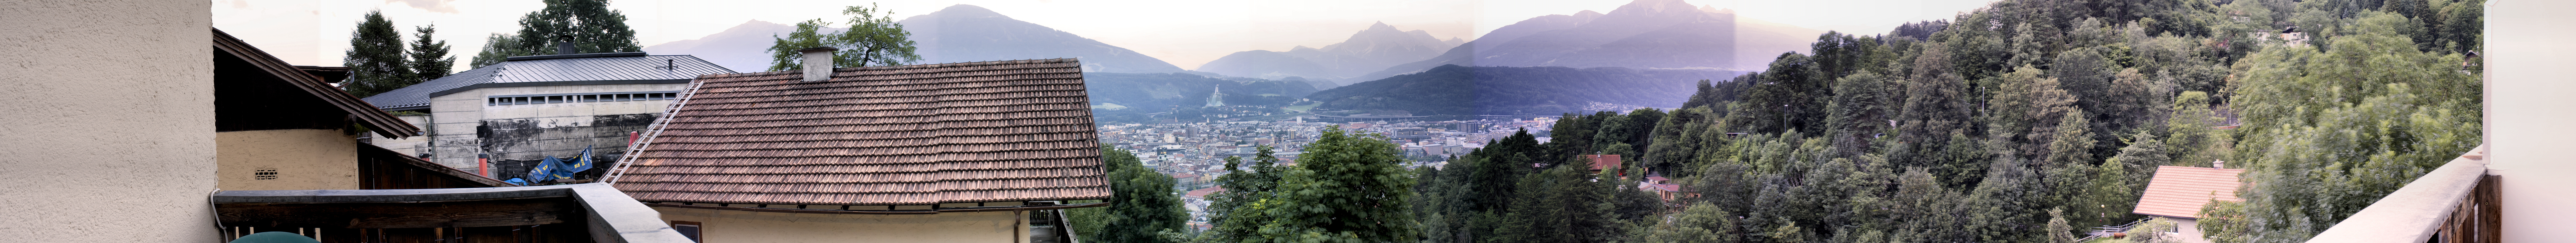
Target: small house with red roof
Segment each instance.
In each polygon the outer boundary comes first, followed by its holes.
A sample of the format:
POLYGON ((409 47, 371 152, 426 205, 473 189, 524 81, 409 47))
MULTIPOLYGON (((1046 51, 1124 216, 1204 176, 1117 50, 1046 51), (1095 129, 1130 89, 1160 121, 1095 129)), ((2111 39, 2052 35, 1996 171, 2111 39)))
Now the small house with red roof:
POLYGON ((1589 170, 1595 174, 1599 174, 1606 170, 1610 170, 1615 174, 1625 175, 1618 170, 1622 168, 1620 155, 1610 154, 1599 154, 1597 155, 1578 155, 1582 158, 1590 161, 1589 170))
POLYGON ((2172 233, 2179 235, 2181 239, 2200 239, 2201 234, 2197 229, 2197 219, 2201 218, 2200 210, 2206 205, 2214 201, 2244 201, 2236 196, 2237 189, 2243 184, 2239 176, 2244 170, 2234 169, 2171 166, 2159 166, 2132 213, 2161 217, 2176 223, 2177 231, 2172 233))

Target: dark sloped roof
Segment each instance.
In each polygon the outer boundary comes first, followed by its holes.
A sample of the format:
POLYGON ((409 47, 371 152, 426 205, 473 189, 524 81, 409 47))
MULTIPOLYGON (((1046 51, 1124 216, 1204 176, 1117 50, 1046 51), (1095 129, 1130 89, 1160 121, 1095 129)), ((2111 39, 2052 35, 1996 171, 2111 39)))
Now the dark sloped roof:
POLYGON ((630 56, 597 57, 508 61, 450 75, 365 98, 379 109, 391 109, 427 106, 433 97, 447 91, 478 84, 497 83, 622 80, 678 80, 693 79, 706 74, 731 74, 735 72, 689 55, 644 55, 638 54, 630 56), (660 68, 666 66, 676 66, 672 68, 660 68))
POLYGON ((802 82, 802 71, 709 75, 697 80, 701 84, 658 136, 649 140, 639 158, 614 184, 642 201, 759 204, 844 205, 916 205, 936 203, 1108 199, 1110 192, 1103 170, 1079 63, 1074 58, 875 67, 839 68, 830 81, 802 82))
MULTIPOLYGON (((212 47, 217 55, 215 62, 219 65, 225 60, 236 60, 247 65, 246 70, 218 70, 218 76, 237 72, 272 78, 314 97, 350 115, 349 119, 364 123, 380 136, 391 138, 401 138, 419 135, 420 131, 414 126, 380 110, 367 109, 373 105, 342 90, 324 83, 321 78, 282 61, 269 54, 218 29, 209 28, 213 36, 212 47)), ((249 79, 229 77, 217 77, 217 82, 255 82, 262 79, 249 79)))

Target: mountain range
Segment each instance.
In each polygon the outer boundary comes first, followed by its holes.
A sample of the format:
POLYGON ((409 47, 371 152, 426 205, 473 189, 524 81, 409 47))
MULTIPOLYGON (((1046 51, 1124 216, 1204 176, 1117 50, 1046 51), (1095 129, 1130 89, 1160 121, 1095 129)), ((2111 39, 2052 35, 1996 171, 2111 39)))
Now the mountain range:
POLYGON ((1725 80, 1742 72, 1738 71, 1698 69, 1639 69, 1616 67, 1575 68, 1567 67, 1470 67, 1455 65, 1443 65, 1423 72, 1395 76, 1316 92, 1306 98, 1324 103, 1319 108, 1338 110, 1365 110, 1374 112, 1396 110, 1415 115, 1550 115, 1608 110, 1622 111, 1637 108, 1678 106, 1697 90, 1696 80, 1725 80))
POLYGON ((1314 79, 1338 79, 1362 75, 1396 65, 1428 59, 1466 42, 1457 38, 1445 40, 1438 39, 1421 30, 1405 31, 1380 22, 1354 34, 1345 41, 1320 48, 1297 46, 1283 52, 1260 50, 1237 52, 1205 64, 1195 70, 1231 76, 1264 78, 1303 77, 1314 79))
POLYGON ((1475 40, 1451 49, 1431 59, 1396 65, 1376 72, 1350 77, 1345 80, 1364 81, 1423 71, 1443 65, 1524 67, 1531 66, 1592 67, 1619 67, 1661 69, 1757 70, 1780 53, 1809 50, 1808 44, 1820 31, 1736 16, 1732 11, 1705 6, 1693 6, 1680 0, 1637 0, 1604 14, 1587 10, 1570 15, 1539 16, 1498 28, 1475 40))
MULTIPOLYGON (((938 11, 897 21, 905 26, 923 59, 914 63, 940 63, 1065 58, 1081 58, 1086 72, 1151 73, 1188 72, 1167 62, 1130 50, 1036 24, 1017 20, 978 6, 960 4, 938 11)), ((720 32, 696 39, 676 41, 645 47, 645 51, 660 54, 692 55, 728 68, 744 72, 762 71, 769 66, 770 56, 765 50, 774 44, 775 37, 795 30, 791 25, 752 20, 720 32)), ((841 28, 825 28, 819 32, 830 33, 845 30, 841 28)))

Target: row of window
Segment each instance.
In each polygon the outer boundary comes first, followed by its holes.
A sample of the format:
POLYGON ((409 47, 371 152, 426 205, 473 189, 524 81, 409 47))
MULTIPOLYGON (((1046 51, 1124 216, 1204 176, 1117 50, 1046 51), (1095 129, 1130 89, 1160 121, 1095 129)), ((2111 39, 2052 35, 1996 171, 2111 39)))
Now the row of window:
POLYGON ((487 99, 487 105, 513 105, 536 104, 580 102, 597 102, 677 99, 678 92, 664 92, 662 93, 628 93, 606 94, 578 94, 506 97, 492 97, 487 99))

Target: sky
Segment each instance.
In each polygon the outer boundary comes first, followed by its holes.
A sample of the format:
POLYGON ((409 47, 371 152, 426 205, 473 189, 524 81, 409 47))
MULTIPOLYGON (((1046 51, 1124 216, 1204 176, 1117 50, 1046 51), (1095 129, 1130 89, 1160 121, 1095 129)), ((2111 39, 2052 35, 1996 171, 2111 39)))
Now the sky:
MULTIPOLYGON (((1383 22, 1405 30, 1423 30, 1437 38, 1473 39, 1485 32, 1532 17, 1589 10, 1606 13, 1633 0, 1018 0, 882 1, 880 7, 894 11, 898 20, 961 4, 981 6, 1011 17, 1122 47, 1189 69, 1234 52, 1253 50, 1284 51, 1295 46, 1320 47, 1341 41, 1373 23, 1383 22)), ((214 26, 244 40, 294 65, 339 66, 351 31, 367 11, 380 10, 411 38, 413 26, 436 25, 434 38, 448 42, 461 70, 490 33, 515 33, 518 17, 544 7, 539 0, 213 0, 214 26)), ((839 10, 865 1, 773 0, 616 0, 609 6, 627 16, 640 44, 648 46, 679 40, 694 39, 754 20, 785 24, 811 19, 845 21, 839 10)), ((1991 0, 1685 0, 1690 4, 1735 10, 1742 17, 1816 29, 1865 34, 1884 33, 1905 22, 1952 18, 1958 13, 1984 6, 1991 0)))

